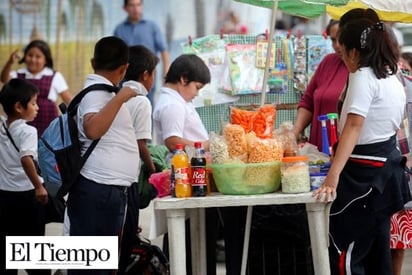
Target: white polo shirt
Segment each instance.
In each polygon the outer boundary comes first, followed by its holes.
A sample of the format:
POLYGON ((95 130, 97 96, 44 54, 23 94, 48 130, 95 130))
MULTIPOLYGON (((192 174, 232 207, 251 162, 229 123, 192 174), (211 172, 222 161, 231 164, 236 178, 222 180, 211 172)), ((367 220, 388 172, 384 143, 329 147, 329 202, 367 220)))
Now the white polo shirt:
POLYGON ((349 113, 360 115, 365 118, 361 133, 358 140, 357 144, 370 144, 385 141, 395 134, 399 128, 404 115, 406 97, 404 88, 395 74, 384 79, 377 79, 373 71, 370 67, 359 68, 355 73, 349 73, 348 90, 343 104, 339 124, 339 130, 341 133, 349 113))
POLYGON ((11 124, 8 128, 8 130, 20 152, 16 150, 8 136, 3 126, 6 120, 6 117, 1 117, 0 124, 0 189, 7 191, 27 191, 35 188, 27 176, 21 164, 21 158, 25 156, 31 156, 35 159, 37 159, 37 144, 38 140, 36 128, 27 124, 25 120, 20 119, 13 122, 11 124))
MULTIPOLYGON (((128 186, 137 181, 138 175, 138 167, 140 167, 140 158, 133 126, 133 119, 127 107, 123 104, 116 116, 107 132, 101 138, 99 142, 87 160, 81 171, 82 175, 87 178, 98 183, 111 185, 128 186)), ((82 145, 83 154, 91 144, 91 140, 87 139, 84 133, 83 122, 84 115, 91 113, 97 113, 114 97, 114 93, 110 93, 106 91, 90 91, 81 101, 77 112, 80 141, 82 145)), ((91 74, 87 76, 85 87, 98 83, 102 83, 112 85, 110 81, 99 75, 91 74)))
POLYGON ((157 101, 154 108, 153 115, 153 129, 156 140, 159 144, 164 144, 164 140, 172 136, 182 137, 189 140, 196 141, 201 141, 208 140, 208 134, 193 104, 184 100, 177 91, 166 87, 162 87, 157 101))

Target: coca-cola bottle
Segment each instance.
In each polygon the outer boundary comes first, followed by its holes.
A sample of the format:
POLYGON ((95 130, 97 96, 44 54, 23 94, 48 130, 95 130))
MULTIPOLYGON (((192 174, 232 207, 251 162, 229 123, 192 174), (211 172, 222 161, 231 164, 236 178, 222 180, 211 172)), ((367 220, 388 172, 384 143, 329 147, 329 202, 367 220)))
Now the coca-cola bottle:
POLYGON ((207 196, 207 190, 206 167, 206 161, 205 152, 202 146, 201 142, 195 142, 194 145, 195 149, 195 153, 191 160, 192 178, 191 182, 192 186, 192 196, 197 197, 207 196))

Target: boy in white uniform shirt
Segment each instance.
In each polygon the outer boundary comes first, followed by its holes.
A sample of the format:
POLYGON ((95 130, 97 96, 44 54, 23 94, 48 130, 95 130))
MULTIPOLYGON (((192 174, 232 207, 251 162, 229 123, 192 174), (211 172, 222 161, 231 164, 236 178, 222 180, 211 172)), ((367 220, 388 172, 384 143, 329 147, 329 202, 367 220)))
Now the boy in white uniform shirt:
POLYGON ((209 150, 208 134, 199 116, 191 101, 199 94, 199 90, 205 85, 210 82, 210 74, 209 70, 203 61, 197 55, 183 54, 173 61, 165 78, 165 83, 161 90, 153 112, 154 133, 156 134, 156 141, 167 146, 170 151, 175 150, 176 144, 180 143, 184 145, 193 146, 195 141, 200 141, 205 149, 209 150))
MULTIPOLYGON (((79 105, 77 113, 77 120, 79 131, 79 137, 83 152, 87 149, 93 140, 101 138, 99 142, 87 160, 81 171, 79 176, 69 193, 67 205, 67 211, 70 221, 70 236, 116 236, 121 234, 127 200, 127 189, 133 182, 137 181, 138 169, 140 163, 138 147, 134 136, 133 119, 125 103, 137 94, 135 90, 124 86, 117 94, 100 91, 92 91, 85 95, 79 105)), ((88 76, 84 87, 97 83, 113 85, 118 85, 124 76, 128 65, 128 47, 121 39, 111 36, 100 39, 95 46, 93 59, 91 60, 95 73, 88 76)), ((68 274, 112 274, 112 270, 69 270, 68 274)))
MULTIPOLYGON (((5 236, 42 236, 45 232, 45 205, 48 199, 47 191, 43 186, 43 180, 37 173, 34 161, 37 157, 37 132, 36 128, 25 123, 34 120, 38 112, 37 98, 39 91, 35 85, 22 79, 13 79, 4 85, 0 93, 0 102, 8 117, 1 117, 0 124, 0 226, 1 249, 0 254, 0 270, 6 274, 17 274, 18 270, 5 270, 5 236)), ((50 274, 50 270, 26 270, 29 275, 41 275, 50 274)))
MULTIPOLYGON (((147 140, 152 140, 152 107, 150 101, 146 96, 151 89, 155 80, 156 66, 160 59, 147 48, 139 45, 129 47, 129 66, 126 73, 123 86, 127 86, 136 90, 139 95, 127 101, 126 105, 133 119, 133 123, 135 134, 135 138, 137 142, 141 159, 149 171, 148 175, 157 172, 147 145, 147 140)), ((133 246, 138 242, 137 234, 139 222, 139 213, 140 205, 138 189, 138 182, 132 184, 128 191, 128 205, 121 243, 121 251, 120 255, 118 275, 124 274, 127 267, 133 259, 130 257, 133 246)), ((138 173, 140 173, 140 167, 138 167, 138 173)))
MULTIPOLYGON (((211 80, 210 71, 201 58, 195 55, 187 54, 183 54, 173 61, 165 78, 165 83, 161 90, 153 112, 153 124, 157 142, 166 145, 170 152, 174 151, 177 143, 186 146, 194 146, 194 142, 201 141, 203 146, 208 152, 209 148, 208 133, 191 101, 199 94, 199 90, 211 80)), ((206 210, 207 254, 207 274, 211 275, 216 274, 216 220, 217 222, 216 211, 213 207, 206 210)), ((186 233, 186 237, 187 248, 186 253, 187 261, 187 274, 191 275, 190 242, 190 234, 186 233)), ((168 250, 167 241, 167 235, 165 235, 164 242, 164 248, 166 255, 168 250)), ((186 231, 189 232, 189 224, 186 222, 186 231)))

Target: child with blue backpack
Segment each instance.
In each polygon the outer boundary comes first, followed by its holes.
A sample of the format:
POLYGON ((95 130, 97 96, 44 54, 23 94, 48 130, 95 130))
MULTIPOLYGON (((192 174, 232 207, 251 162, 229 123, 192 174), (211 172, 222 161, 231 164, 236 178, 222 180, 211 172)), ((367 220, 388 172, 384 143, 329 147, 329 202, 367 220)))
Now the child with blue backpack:
MULTIPOLYGON (((35 85, 22 79, 12 79, 4 85, 0 93, 0 102, 7 117, 1 117, 0 134, 0 233, 1 240, 0 259, 0 270, 8 275, 13 274, 17 275, 18 270, 5 270, 5 236, 43 236, 45 232, 45 205, 48 200, 48 194, 43 185, 43 179, 38 175, 35 162, 37 158, 37 145, 38 137, 36 128, 25 123, 34 120, 38 113, 37 98, 39 91, 35 85)), ((27 270, 28 275, 39 274, 50 274, 50 270, 27 270)))

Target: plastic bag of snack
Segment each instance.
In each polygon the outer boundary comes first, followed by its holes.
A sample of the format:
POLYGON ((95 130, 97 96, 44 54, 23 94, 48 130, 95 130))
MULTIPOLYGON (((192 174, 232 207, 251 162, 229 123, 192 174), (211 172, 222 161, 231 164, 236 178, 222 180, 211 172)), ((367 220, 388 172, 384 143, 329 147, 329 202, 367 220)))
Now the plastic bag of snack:
POLYGON ((257 137, 248 139, 248 146, 249 150, 248 155, 248 163, 257 163, 266 162, 281 161, 283 157, 283 147, 281 142, 275 138, 269 139, 263 139, 257 137))
POLYGON ((274 126, 275 124, 276 115, 276 111, 275 106, 271 104, 267 104, 260 107, 258 109, 254 118, 253 123, 253 130, 255 133, 257 137, 264 138, 272 138, 274 126))
POLYGON ((298 148, 296 138, 293 131, 294 127, 293 123, 290 121, 286 121, 281 124, 279 129, 278 134, 282 141, 283 146, 284 154, 285 157, 290 156, 296 156, 298 153, 298 148))
POLYGON ((230 121, 232 124, 236 124, 242 126, 245 131, 245 133, 250 133, 253 129, 253 124, 256 113, 255 111, 243 109, 236 107, 231 107, 230 114, 230 121))
POLYGON ((224 137, 213 132, 209 134, 209 144, 212 163, 216 164, 220 164, 223 163, 229 159, 228 146, 224 137))
POLYGON ((242 126, 230 123, 225 126, 223 131, 224 133, 224 137, 227 144, 228 148, 229 157, 233 159, 238 159, 244 162, 247 162, 248 155, 247 152, 247 143, 245 133, 245 131, 242 126))

